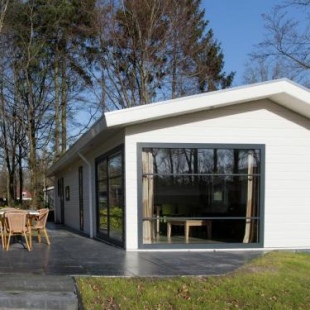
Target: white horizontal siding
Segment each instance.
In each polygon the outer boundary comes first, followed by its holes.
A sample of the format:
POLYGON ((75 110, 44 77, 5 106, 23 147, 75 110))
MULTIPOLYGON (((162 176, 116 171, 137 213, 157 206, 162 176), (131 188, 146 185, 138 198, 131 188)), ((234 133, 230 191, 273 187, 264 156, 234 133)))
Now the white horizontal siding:
POLYGON ((125 184, 126 200, 126 249, 138 249, 138 204, 137 181, 137 171, 136 148, 136 143, 128 143, 126 139, 125 148, 125 172, 126 180, 125 184))
POLYGON ((137 157, 136 153, 137 143, 168 143, 243 144, 262 144, 266 145, 265 180, 265 204, 264 243, 265 247, 310 247, 310 217, 309 213, 310 205, 310 134, 309 130, 310 124, 309 120, 271 102, 266 100, 214 110, 128 127, 126 131, 126 166, 127 236, 127 249, 134 249, 138 247, 137 238, 138 234, 137 209, 137 157))
MULTIPOLYGON (((95 159, 105 153, 123 143, 123 136, 121 132, 118 135, 107 140, 103 143, 99 143, 93 146, 91 150, 86 154, 82 154, 86 159, 88 163, 85 163, 81 158, 74 162, 63 171, 57 175, 57 178, 64 176, 64 187, 70 186, 70 201, 65 201, 65 224, 70 227, 76 230, 80 230, 79 209, 78 175, 78 169, 81 165, 83 168, 83 193, 84 215, 84 228, 83 232, 88 235, 92 234, 94 237, 96 234, 96 198, 95 187, 95 159), (89 191, 89 183, 91 183, 92 192, 89 191), (91 169, 91 173, 89 175, 89 169, 91 169), (89 168, 88 162, 90 166, 89 168)), ((59 197, 57 197, 57 213, 60 213, 60 204, 59 197)), ((57 188, 57 180, 54 187, 57 188)))
POLYGON ((79 203, 78 180, 78 173, 77 169, 73 169, 69 171, 68 171, 64 179, 64 188, 65 190, 68 185, 70 189, 70 200, 66 200, 66 198, 65 197, 64 206, 64 219, 65 225, 66 225, 76 230, 80 230, 79 223, 79 203))

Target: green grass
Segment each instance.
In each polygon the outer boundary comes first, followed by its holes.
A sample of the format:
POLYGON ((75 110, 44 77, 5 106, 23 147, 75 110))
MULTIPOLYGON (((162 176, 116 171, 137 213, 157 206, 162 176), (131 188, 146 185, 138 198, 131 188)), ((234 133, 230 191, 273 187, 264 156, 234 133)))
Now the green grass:
POLYGON ((250 309, 295 309, 310 309, 310 255, 306 253, 278 252, 270 252, 236 271, 227 275, 221 276, 189 277, 147 278, 130 278, 86 277, 77 278, 77 285, 82 298, 85 310, 104 309, 191 309, 250 309))

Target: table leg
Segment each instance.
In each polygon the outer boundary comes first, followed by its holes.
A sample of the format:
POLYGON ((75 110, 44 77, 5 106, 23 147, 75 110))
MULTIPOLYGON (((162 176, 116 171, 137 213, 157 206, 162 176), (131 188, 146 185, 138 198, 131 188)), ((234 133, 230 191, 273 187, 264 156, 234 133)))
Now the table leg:
POLYGON ((2 246, 5 250, 6 246, 6 233, 5 229, 6 231, 5 220, 3 216, 1 219, 1 238, 2 246))
POLYGON ((30 249, 32 249, 32 232, 31 228, 32 224, 32 221, 30 217, 28 217, 27 222, 28 229, 28 233, 29 245, 30 249))
POLYGON ((169 222, 167 222, 167 238, 170 239, 171 237, 171 223, 169 222))
POLYGON ((159 237, 160 233, 160 208, 159 206, 155 206, 156 212, 156 237, 159 237))
POLYGON ((185 239, 187 243, 189 239, 189 228, 190 228, 188 223, 186 221, 185 224, 185 239))
POLYGON ((32 233, 31 228, 30 226, 29 237, 29 246, 31 250, 32 248, 32 233))

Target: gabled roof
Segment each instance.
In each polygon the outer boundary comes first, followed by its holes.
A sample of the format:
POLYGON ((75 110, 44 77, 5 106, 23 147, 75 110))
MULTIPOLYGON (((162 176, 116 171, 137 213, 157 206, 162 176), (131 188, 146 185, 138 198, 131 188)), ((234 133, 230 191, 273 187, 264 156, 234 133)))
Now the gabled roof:
POLYGON ((100 135, 100 142, 127 126, 192 113, 219 108, 232 105, 264 99, 268 99, 290 110, 310 119, 310 91, 303 87, 287 79, 281 79, 261 83, 227 89, 164 101, 105 113, 54 165, 49 170, 48 175, 53 175, 57 170, 66 165, 68 161, 72 162, 78 155, 78 153, 83 153, 92 146, 92 142, 100 135))

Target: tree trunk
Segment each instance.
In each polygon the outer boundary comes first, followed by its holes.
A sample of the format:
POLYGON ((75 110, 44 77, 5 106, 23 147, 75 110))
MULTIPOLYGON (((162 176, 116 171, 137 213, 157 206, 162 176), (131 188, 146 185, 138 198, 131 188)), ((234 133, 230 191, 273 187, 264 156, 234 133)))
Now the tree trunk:
POLYGON ((39 195, 38 188, 38 173, 37 156, 36 147, 37 149, 36 132, 36 126, 35 113, 33 101, 32 84, 30 83, 30 79, 29 77, 27 82, 28 90, 28 98, 27 96, 28 104, 28 129, 27 134, 28 132, 29 148, 29 166, 31 177, 31 184, 32 206, 33 209, 37 209, 39 200, 38 195, 39 195))
POLYGON ((19 145, 19 149, 18 164, 19 182, 19 191, 20 203, 24 202, 23 201, 23 194, 22 196, 24 184, 23 179, 23 175, 22 158, 22 149, 21 145, 19 145))
POLYGON ((62 62, 62 74, 61 72, 62 77, 61 96, 61 145, 61 154, 63 154, 66 152, 67 142, 67 125, 66 127, 67 121, 67 98, 66 79, 66 67, 65 62, 62 62))
POLYGON ((55 160, 57 160, 60 156, 60 130, 59 108, 59 65, 58 58, 56 55, 55 68, 55 75, 54 79, 55 89, 55 160))

